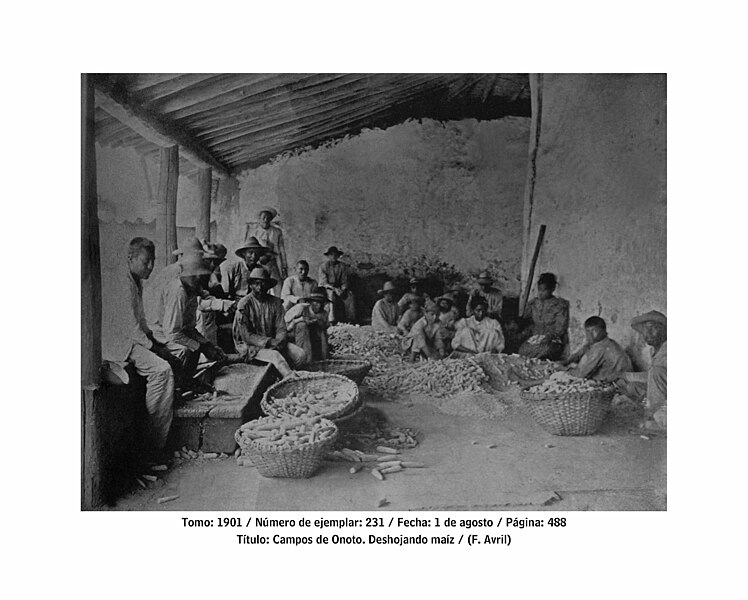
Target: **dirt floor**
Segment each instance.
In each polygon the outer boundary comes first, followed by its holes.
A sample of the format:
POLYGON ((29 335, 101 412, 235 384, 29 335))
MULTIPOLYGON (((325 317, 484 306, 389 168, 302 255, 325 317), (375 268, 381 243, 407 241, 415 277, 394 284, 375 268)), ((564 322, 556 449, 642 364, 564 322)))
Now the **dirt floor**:
POLYGON ((368 398, 366 411, 387 418, 391 425, 418 430, 419 446, 402 452, 405 459, 426 463, 427 467, 388 475, 385 481, 377 481, 366 469, 351 475, 349 462, 325 462, 318 474, 308 480, 272 479, 261 477, 253 467, 239 467, 233 458, 178 460, 145 489, 136 487, 109 510, 246 510, 263 511, 308 510, 666 510, 666 436, 648 433, 642 438, 629 414, 612 414, 598 434, 584 437, 559 437, 546 433, 516 404, 509 403, 496 411, 496 404, 482 416, 463 416, 454 412, 455 401, 440 411, 425 398, 406 398, 394 403, 368 398), (159 505, 157 499, 176 495, 177 499, 159 505))

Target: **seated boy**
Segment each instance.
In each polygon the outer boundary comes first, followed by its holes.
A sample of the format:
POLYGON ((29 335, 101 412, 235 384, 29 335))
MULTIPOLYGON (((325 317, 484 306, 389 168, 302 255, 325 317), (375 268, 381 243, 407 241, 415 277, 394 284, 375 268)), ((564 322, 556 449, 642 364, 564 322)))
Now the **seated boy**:
POLYGON ((632 371, 632 364, 630 358, 619 344, 608 337, 606 323, 602 318, 593 315, 584 322, 586 342, 581 348, 561 363, 565 366, 577 363, 576 367, 570 369, 570 373, 575 376, 605 382, 612 382, 618 379, 622 373, 632 371))
POLYGON ((424 314, 422 308, 423 300, 419 297, 413 297, 410 301, 408 309, 403 314, 398 323, 397 328, 402 335, 407 335, 413 326, 424 314))

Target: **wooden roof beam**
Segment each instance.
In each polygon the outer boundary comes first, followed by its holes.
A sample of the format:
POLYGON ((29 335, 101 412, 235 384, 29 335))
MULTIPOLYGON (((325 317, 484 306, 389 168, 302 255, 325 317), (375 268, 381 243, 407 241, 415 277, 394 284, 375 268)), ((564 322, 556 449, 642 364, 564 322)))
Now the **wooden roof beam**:
POLYGON ((100 87, 97 81, 96 96, 96 104, 125 125, 147 140, 161 147, 170 147, 176 144, 180 146, 180 154, 194 164, 202 168, 212 168, 215 175, 221 178, 228 178, 232 176, 230 168, 197 142, 190 133, 181 128, 162 120, 142 107, 130 102, 122 93, 113 88, 109 90, 100 87))

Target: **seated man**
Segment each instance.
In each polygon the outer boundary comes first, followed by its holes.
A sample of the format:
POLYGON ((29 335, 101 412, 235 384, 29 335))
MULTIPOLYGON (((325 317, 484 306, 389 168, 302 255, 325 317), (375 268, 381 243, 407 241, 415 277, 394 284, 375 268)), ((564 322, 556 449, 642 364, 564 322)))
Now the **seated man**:
POLYGON ((339 250, 335 246, 331 246, 324 255, 328 258, 320 267, 318 277, 319 285, 327 290, 329 301, 328 309, 330 316, 330 323, 335 324, 339 322, 345 322, 354 323, 356 319, 355 308, 355 300, 350 287, 350 267, 339 260, 344 253, 339 250))
POLYGON ((486 299, 487 305, 487 316, 493 319, 501 321, 501 314, 503 303, 503 295, 501 291, 493 286, 493 280, 488 271, 482 271, 477 277, 478 288, 470 292, 467 305, 466 316, 471 316, 470 307, 473 299, 477 296, 482 296, 486 299))
POLYGON ((154 337, 176 361, 172 361, 172 366, 176 368, 177 386, 182 387, 189 387, 201 353, 209 360, 219 361, 227 358, 222 350, 199 333, 196 328, 196 319, 198 300, 203 289, 207 286, 211 272, 205 260, 199 254, 191 253, 185 255, 181 262, 181 270, 177 278, 167 282, 156 300, 153 322, 149 323, 154 337))
POLYGON ((633 319, 630 326, 642 335, 645 341, 652 349, 652 358, 650 368, 647 372, 625 372, 617 382, 620 391, 633 400, 644 403, 645 411, 645 426, 651 428, 666 428, 667 380, 667 349, 666 345, 667 331, 667 321, 665 315, 657 311, 651 311, 633 319))
POLYGON ((105 303, 103 325, 103 357, 124 367, 126 363, 132 364, 136 372, 146 379, 145 403, 147 414, 143 456, 158 460, 158 455, 164 448, 172 420, 172 407, 174 399, 175 383, 174 375, 169 362, 159 355, 167 353, 164 347, 155 340, 146 320, 143 303, 142 282, 148 279, 153 269, 155 258, 155 244, 146 238, 137 237, 130 240, 127 258, 127 268, 123 271, 121 293, 110 297, 105 296, 105 300, 114 302, 113 307, 105 303))
POLYGON ((413 326, 403 340, 403 349, 409 360, 414 361, 421 356, 427 359, 439 359, 445 357, 445 346, 440 332, 441 326, 438 319, 439 307, 433 302, 429 301, 426 305, 424 315, 413 326))
POLYGON ((472 316, 464 318, 456 323, 456 332, 451 344, 454 350, 475 354, 486 352, 491 353, 500 353, 504 346, 504 339, 500 323, 496 320, 486 316, 487 308, 487 301, 481 296, 476 296, 473 301, 471 308, 472 316))
POLYGON ((631 360, 621 346, 616 342, 608 337, 606 323, 602 318, 593 315, 584 322, 586 340, 586 344, 562 363, 565 366, 577 363, 576 367, 570 370, 571 374, 577 377, 606 382, 612 382, 618 379, 622 373, 632 371, 631 360))
POLYGON ((412 300, 416 298, 420 299, 422 305, 431 300, 430 296, 422 291, 422 280, 415 277, 412 277, 409 281, 410 291, 403 295, 398 302, 399 312, 402 316, 408 309, 412 300))
POLYGON ((451 301, 453 306, 459 315, 458 319, 467 313, 467 295, 460 284, 454 283, 442 297, 448 297, 451 301))
POLYGON ((231 262, 224 262, 221 266, 221 282, 226 298, 232 300, 239 300, 249 293, 248 277, 250 272, 256 267, 260 266, 260 259, 271 251, 266 247, 261 245, 255 237, 249 236, 241 247, 234 252, 240 258, 231 262))
POLYGON ((269 294, 269 290, 275 286, 276 282, 265 269, 258 267, 249 272, 248 282, 250 293, 239 301, 233 323, 233 336, 236 349, 242 359, 246 362, 256 360, 273 364, 283 378, 293 373, 289 363, 296 368, 308 363, 311 359, 302 348, 288 341, 287 331, 281 299, 269 294))
POLYGON ((395 301, 396 289, 394 285, 391 281, 386 281, 382 289, 378 290, 378 294, 382 296, 374 305, 372 312, 371 322, 372 328, 376 331, 384 333, 396 333, 398 321, 398 307, 395 301))
POLYGON ((328 340, 327 331, 329 324, 328 315, 325 305, 328 301, 325 289, 317 287, 307 297, 303 298, 286 312, 284 317, 289 337, 297 346, 301 347, 312 360, 325 360, 329 358, 328 340))
POLYGON ((402 335, 407 335, 415 323, 425 315, 421 306, 425 303, 422 298, 417 296, 413 296, 410 301, 409 307, 402 315, 398 322, 397 327, 398 332, 402 335))
POLYGON ((446 294, 436 299, 437 305, 440 311, 438 317, 440 324, 440 332, 445 348, 450 348, 452 340, 456 331, 456 324, 460 319, 460 314, 458 310, 454 305, 452 298, 446 294))
POLYGON ((199 332, 214 345, 218 345, 218 333, 219 317, 226 318, 234 306, 234 301, 226 299, 221 283, 220 265, 225 261, 227 250, 223 244, 211 244, 204 241, 203 245, 213 258, 207 259, 211 273, 207 288, 202 291, 198 303, 196 327, 199 332))
POLYGON ((296 264, 296 275, 289 276, 283 283, 281 294, 284 308, 287 312, 291 307, 309 297, 314 289, 318 287, 316 280, 308 277, 309 265, 306 260, 299 260, 296 264))

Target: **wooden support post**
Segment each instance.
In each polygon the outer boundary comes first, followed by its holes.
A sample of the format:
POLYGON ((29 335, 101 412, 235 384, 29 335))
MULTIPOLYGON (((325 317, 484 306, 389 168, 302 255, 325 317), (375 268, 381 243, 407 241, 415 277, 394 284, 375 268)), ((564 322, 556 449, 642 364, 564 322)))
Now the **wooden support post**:
POLYGON ((160 159, 160 174, 157 201, 158 206, 157 217, 156 252, 157 264, 164 268, 176 259, 173 253, 177 246, 176 209, 179 169, 179 150, 177 145, 166 148, 161 148, 160 159))
POLYGON ((81 349, 82 403, 81 407, 82 427, 81 451, 82 455, 81 505, 83 509, 90 509, 103 504, 101 441, 97 402, 100 377, 101 355, 102 301, 96 174, 94 102, 94 86, 90 75, 82 74, 82 182, 81 227, 81 349))
POLYGON ((546 225, 542 224, 539 230, 535 248, 531 262, 527 280, 521 302, 519 315, 523 316, 528 300, 530 291, 533 285, 534 274, 540 250, 543 243, 546 230, 546 225))
POLYGON ((212 199, 212 168, 201 168, 198 172, 198 215, 196 227, 196 236, 200 239, 210 240, 211 199, 212 199))

